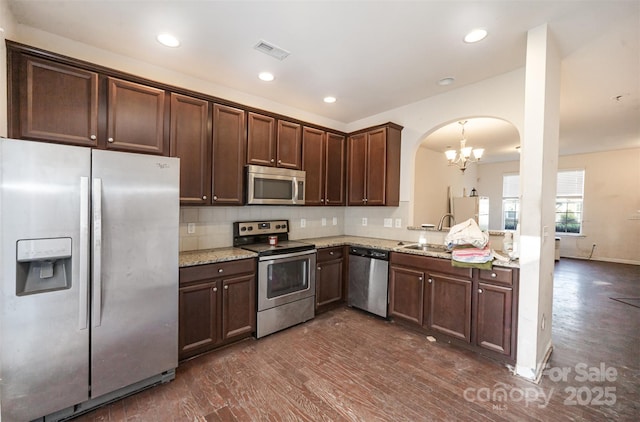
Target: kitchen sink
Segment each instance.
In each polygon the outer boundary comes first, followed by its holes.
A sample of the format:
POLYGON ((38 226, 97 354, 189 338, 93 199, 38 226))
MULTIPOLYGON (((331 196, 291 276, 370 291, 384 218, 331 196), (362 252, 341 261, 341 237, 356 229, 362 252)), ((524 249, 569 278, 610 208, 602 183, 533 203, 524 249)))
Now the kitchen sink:
POLYGON ((413 244, 409 245, 403 246, 404 249, 409 249, 428 252, 446 253, 450 254, 451 252, 443 245, 438 245, 428 244, 424 245, 418 244, 413 244))

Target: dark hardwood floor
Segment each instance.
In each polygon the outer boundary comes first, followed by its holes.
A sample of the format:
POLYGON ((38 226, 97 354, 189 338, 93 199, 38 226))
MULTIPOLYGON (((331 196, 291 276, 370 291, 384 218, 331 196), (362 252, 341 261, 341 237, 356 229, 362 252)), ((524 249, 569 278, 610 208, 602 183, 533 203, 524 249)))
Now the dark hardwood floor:
POLYGON ((180 364, 175 381, 134 395, 79 417, 76 421, 413 421, 448 420, 483 421, 540 420, 636 421, 640 419, 640 308, 613 300, 609 297, 640 297, 640 266, 562 259, 555 267, 553 334, 554 349, 549 363, 551 367, 538 385, 511 374, 506 367, 467 351, 441 342, 430 342, 425 336, 356 310, 342 308, 317 316, 314 320, 259 340, 250 339, 180 364), (592 368, 603 368, 608 379, 583 381, 583 372, 599 378, 592 368))

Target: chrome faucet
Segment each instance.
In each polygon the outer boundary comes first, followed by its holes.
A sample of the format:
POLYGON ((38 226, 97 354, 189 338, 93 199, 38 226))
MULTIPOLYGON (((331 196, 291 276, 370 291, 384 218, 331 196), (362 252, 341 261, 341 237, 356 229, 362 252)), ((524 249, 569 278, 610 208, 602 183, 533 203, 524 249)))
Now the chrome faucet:
POLYGON ((441 217, 437 230, 440 231, 443 229, 443 223, 445 219, 445 218, 449 217, 449 221, 450 225, 448 228, 456 224, 454 216, 450 213, 446 213, 441 217))

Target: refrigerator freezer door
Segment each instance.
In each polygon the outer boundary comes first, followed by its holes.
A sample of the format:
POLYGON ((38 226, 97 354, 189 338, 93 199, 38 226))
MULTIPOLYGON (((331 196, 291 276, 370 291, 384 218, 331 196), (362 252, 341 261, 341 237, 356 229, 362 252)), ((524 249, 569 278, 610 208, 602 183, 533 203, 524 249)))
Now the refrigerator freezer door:
POLYGON ((6 421, 28 421, 88 399, 88 369, 89 339, 87 303, 87 274, 80 274, 82 268, 87 269, 87 262, 81 263, 81 257, 88 260, 88 250, 81 251, 82 238, 81 223, 87 220, 88 204, 87 184, 90 174, 90 150, 86 148, 4 139, 0 139, 0 392, 1 420, 6 421), (30 288, 20 287, 20 277, 29 277, 30 288), (69 241, 71 246, 71 258, 68 252, 69 241), (46 285, 57 280, 51 288, 46 285), (64 277, 68 282, 58 283, 64 277))
POLYGON ((178 278, 179 160, 175 158, 94 150, 92 162, 93 178, 93 242, 99 249, 94 249, 93 268, 101 267, 100 283, 95 283, 97 275, 93 275, 92 305, 91 394, 94 398, 177 367, 178 340, 178 278), (96 233, 96 219, 101 219, 100 233, 96 233), (101 216, 95 214, 98 199, 101 210, 101 216), (96 199, 96 188, 101 186, 101 195, 96 199), (95 244, 97 234, 101 237, 100 245, 95 244))

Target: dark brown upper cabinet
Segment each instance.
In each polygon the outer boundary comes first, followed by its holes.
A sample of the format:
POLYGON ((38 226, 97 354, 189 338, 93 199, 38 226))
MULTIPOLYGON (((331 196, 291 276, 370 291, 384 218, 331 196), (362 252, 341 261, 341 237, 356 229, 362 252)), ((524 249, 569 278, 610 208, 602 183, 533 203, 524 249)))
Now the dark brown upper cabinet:
POLYGON ((332 133, 309 127, 304 127, 302 141, 303 150, 302 169, 306 171, 305 205, 344 205, 345 201, 345 137, 332 133))
POLYGON ((168 147, 165 137, 164 127, 167 108, 165 102, 165 90, 110 77, 107 80, 108 88, 107 137, 106 149, 110 149, 133 152, 140 152, 166 155, 168 147))
POLYGON ((296 169, 301 169, 301 136, 302 132, 300 124, 281 120, 277 120, 273 117, 267 116, 249 111, 248 116, 247 151, 247 164, 296 169))
POLYGON ((277 127, 276 148, 276 165, 279 167, 294 169, 301 169, 301 147, 302 127, 300 124, 278 119, 277 127))
POLYGON ((213 110, 213 138, 212 205, 242 205, 244 201, 244 192, 243 187, 246 137, 246 112, 241 109, 214 103, 213 110))
POLYGON ((9 68, 11 84, 9 103, 9 136, 14 138, 53 142, 96 147, 98 142, 98 74, 93 72, 11 51, 9 68))
POLYGON ((394 124, 389 123, 384 125, 351 134, 348 140, 348 164, 347 169, 348 191, 348 205, 376 205, 399 206, 400 161, 401 133, 402 127, 394 124))
POLYGON ((208 205, 211 189, 211 155, 210 151, 211 137, 209 118, 209 102, 188 96, 172 93, 171 98, 170 155, 180 158, 180 202, 184 205, 208 205))

